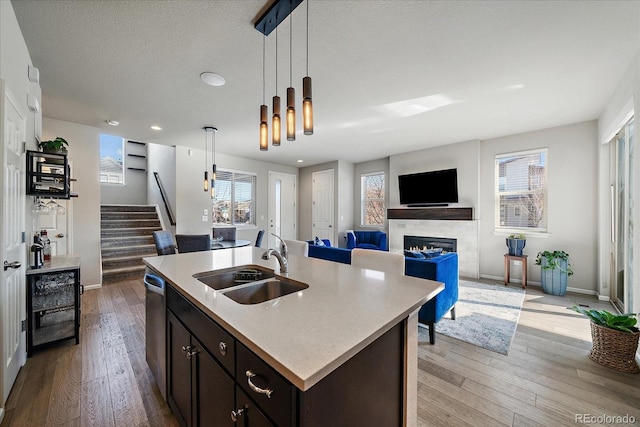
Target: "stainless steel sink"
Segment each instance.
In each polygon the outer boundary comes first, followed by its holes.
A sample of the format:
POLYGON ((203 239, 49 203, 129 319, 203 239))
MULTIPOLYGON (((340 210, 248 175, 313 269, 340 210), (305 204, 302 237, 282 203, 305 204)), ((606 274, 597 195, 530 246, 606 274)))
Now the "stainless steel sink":
POLYGON ((193 277, 212 288, 218 290, 225 289, 257 281, 261 281, 275 277, 275 273, 271 270, 257 265, 243 265, 245 266, 234 267, 226 269, 213 271, 203 272, 194 274, 193 277))
POLYGON ((223 292, 224 295, 241 304, 256 304, 271 300, 279 297, 303 290, 309 287, 307 284, 290 279, 278 277, 278 278, 269 279, 256 283, 223 292))

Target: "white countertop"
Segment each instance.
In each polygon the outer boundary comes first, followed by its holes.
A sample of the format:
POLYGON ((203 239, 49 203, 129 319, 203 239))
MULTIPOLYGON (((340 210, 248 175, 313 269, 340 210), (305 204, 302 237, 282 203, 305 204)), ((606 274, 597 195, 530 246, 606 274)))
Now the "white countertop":
POLYGON ((310 288, 259 304, 249 305, 239 304, 194 278, 192 274, 237 266, 255 264, 270 268, 279 273, 278 259, 261 260, 264 249, 252 247, 225 250, 197 252, 144 258, 144 262, 159 273, 192 302, 301 390, 307 390, 347 360, 408 316, 445 287, 441 283, 407 276, 395 276, 376 271, 355 268, 345 264, 312 258, 290 256, 288 277, 308 284, 310 288))
POLYGON ((43 274, 67 270, 80 268, 80 257, 72 255, 64 255, 60 256, 52 256, 50 262, 44 262, 41 268, 35 269, 29 267, 26 272, 26 275, 43 274))

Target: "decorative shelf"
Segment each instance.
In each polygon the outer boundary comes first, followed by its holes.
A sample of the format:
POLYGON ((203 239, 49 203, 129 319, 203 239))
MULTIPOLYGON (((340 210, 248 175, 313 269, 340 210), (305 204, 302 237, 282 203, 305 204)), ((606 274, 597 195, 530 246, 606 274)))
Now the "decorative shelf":
POLYGON ((452 220, 473 221, 473 208, 449 208, 435 207, 433 208, 393 208, 387 210, 387 219, 429 220, 452 220))
POLYGON ((128 167, 126 168, 129 170, 142 171, 146 171, 146 169, 144 168, 128 167))
POLYGON ((141 158, 146 158, 146 156, 145 155, 133 154, 128 154, 126 155, 130 157, 141 158))

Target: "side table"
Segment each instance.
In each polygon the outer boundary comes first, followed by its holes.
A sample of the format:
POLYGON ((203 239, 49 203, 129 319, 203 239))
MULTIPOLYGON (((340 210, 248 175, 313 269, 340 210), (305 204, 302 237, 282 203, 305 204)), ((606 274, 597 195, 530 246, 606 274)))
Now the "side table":
POLYGON ((505 266, 505 270, 504 283, 506 287, 510 280, 510 267, 511 261, 522 261, 522 288, 526 290, 527 280, 527 261, 528 255, 517 256, 515 255, 504 254, 505 266))

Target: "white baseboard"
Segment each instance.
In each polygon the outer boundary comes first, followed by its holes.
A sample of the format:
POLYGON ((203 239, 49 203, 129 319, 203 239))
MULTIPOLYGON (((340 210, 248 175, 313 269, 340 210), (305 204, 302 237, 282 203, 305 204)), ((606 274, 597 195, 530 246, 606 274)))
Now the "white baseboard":
POLYGON ((98 283, 99 284, 85 285, 84 284, 84 289, 85 291, 94 289, 98 289, 102 287, 102 284, 98 283))
MULTIPOLYGON (((567 291, 575 293, 597 296, 599 300, 608 301, 608 297, 598 295, 596 291, 592 290, 586 290, 581 288, 567 287, 567 291)), ((494 280, 503 282, 505 277, 501 276, 488 275, 484 274, 479 277, 485 279, 494 280)), ((540 287, 543 285, 539 282, 536 282, 528 280, 527 282, 527 286, 533 286, 540 287)), ((514 283, 521 284, 523 280, 519 279, 510 279, 510 283, 514 283)))

